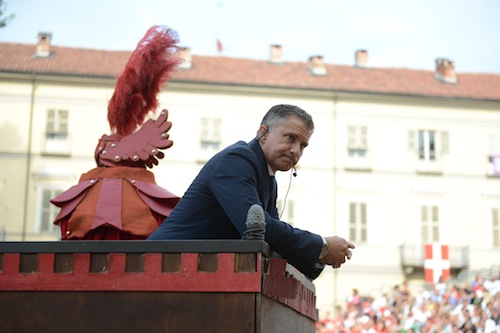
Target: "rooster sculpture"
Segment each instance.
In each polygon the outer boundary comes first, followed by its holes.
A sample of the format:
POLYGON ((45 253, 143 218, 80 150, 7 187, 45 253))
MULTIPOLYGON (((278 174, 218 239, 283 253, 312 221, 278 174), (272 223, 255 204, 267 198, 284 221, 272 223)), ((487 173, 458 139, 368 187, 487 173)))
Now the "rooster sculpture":
POLYGON ((108 104, 108 118, 111 134, 100 137, 94 154, 97 167, 81 175, 79 183, 51 200, 51 203, 61 208, 53 224, 60 225, 61 240, 146 239, 170 213, 180 198, 156 184, 154 174, 147 169, 157 165, 165 155, 161 150, 170 148, 173 143, 168 134, 172 124, 168 119, 168 111, 164 108, 156 119, 152 118, 159 106, 157 95, 170 78, 181 60, 176 55, 178 37, 174 31, 164 26, 152 26, 139 42, 135 50, 130 57, 123 72, 118 78, 113 95, 108 104))

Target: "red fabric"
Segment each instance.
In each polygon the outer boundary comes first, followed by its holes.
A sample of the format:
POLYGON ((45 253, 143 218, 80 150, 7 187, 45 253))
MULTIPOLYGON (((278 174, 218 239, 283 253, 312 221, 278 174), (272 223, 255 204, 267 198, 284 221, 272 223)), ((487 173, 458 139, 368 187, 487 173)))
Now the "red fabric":
POLYGON ((120 200, 116 200, 116 198, 120 198, 122 193, 122 179, 118 178, 106 178, 101 180, 102 184, 98 196, 97 204, 91 229, 95 229, 100 226, 108 224, 122 231, 122 218, 121 213, 122 209, 120 200))
POLYGON ((116 167, 110 168, 98 167, 82 175, 78 184, 50 201, 55 205, 61 207, 61 211, 54 223, 60 225, 63 240, 91 239, 145 239, 151 234, 172 210, 181 198, 156 185, 153 174, 145 169, 134 167, 116 167))
POLYGON ((155 165, 158 165, 158 159, 163 159, 164 153, 159 149, 167 149, 171 147, 173 143, 169 138, 168 132, 173 124, 167 120, 169 111, 164 108, 156 120, 149 119, 134 133, 124 137, 114 134, 109 136, 105 135, 102 136, 95 151, 95 156, 98 166, 106 166, 110 167, 117 166, 127 166, 142 167, 147 166, 151 168, 155 165))
POLYGON ((55 198, 51 199, 51 203, 61 208, 61 209, 55 220, 56 222, 66 218, 70 214, 74 211, 74 210, 84 198, 86 193, 87 188, 93 185, 97 179, 93 180, 82 182, 72 187, 55 198))

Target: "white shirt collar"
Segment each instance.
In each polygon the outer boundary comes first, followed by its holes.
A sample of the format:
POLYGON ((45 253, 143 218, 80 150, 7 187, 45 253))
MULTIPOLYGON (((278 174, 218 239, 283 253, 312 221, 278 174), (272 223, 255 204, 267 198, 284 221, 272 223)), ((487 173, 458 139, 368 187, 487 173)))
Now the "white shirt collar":
POLYGON ((269 176, 275 176, 275 174, 273 170, 272 169, 268 163, 267 165, 269 176))

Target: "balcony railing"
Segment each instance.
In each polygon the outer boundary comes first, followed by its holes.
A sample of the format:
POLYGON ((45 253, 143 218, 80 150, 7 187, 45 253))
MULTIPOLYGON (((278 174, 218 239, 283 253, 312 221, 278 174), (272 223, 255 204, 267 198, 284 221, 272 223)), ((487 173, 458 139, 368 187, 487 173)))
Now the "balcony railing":
MULTIPOLYGON (((423 268, 425 259, 424 248, 424 244, 404 244, 400 246, 400 254, 401 266, 404 268, 408 267, 419 268, 423 268)), ((449 246, 449 252, 450 268, 453 270, 460 270, 468 268, 469 264, 469 248, 467 247, 449 246)))

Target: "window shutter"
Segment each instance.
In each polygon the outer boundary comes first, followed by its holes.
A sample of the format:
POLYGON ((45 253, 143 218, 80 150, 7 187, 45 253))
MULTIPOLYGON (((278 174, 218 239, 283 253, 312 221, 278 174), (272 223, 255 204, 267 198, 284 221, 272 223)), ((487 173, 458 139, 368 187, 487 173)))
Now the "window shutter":
POLYGON ((500 134, 495 134, 491 133, 488 135, 488 139, 489 143, 488 148, 489 156, 495 156, 500 155, 500 134))
POLYGON ((449 135, 448 131, 443 131, 439 134, 441 134, 441 153, 444 154, 449 154, 449 135))
POLYGON ((349 203, 349 239, 353 241, 357 241, 356 222, 356 207, 355 203, 349 203))
POLYGON ((67 133, 68 131, 68 111, 66 110, 60 110, 58 111, 59 121, 59 125, 58 132, 63 133, 67 133))
POLYGON ((360 205, 361 215, 361 222, 360 220, 361 225, 366 225, 366 205, 365 203, 361 203, 360 205))
POLYGON ((499 209, 495 208, 494 207, 492 211, 493 219, 493 225, 495 228, 499 228, 500 227, 499 222, 499 209))
POLYGON ((288 205, 287 213, 288 217, 288 222, 293 225, 294 223, 294 209, 294 202, 293 200, 289 200, 288 205))
POLYGON ((438 242, 440 240, 439 227, 439 221, 438 208, 437 206, 433 206, 431 207, 432 211, 432 221, 433 223, 431 225, 432 235, 432 239, 434 242, 438 242))
POLYGON ((433 222, 437 222, 438 220, 438 207, 436 206, 432 206, 432 220, 433 222))
POLYGON ((356 220, 356 207, 355 203, 351 203, 349 204, 350 214, 350 224, 355 224, 356 220))
POLYGON ((204 141, 208 140, 209 134, 209 119, 205 118, 202 118, 201 121, 201 137, 202 141, 204 141))
POLYGON ((421 220, 425 222, 429 221, 428 220, 427 213, 427 207, 425 206, 421 206, 421 220))
POLYGON ((356 145, 356 127, 354 126, 348 126, 348 147, 351 148, 355 147, 356 145))
POLYGON ((55 110, 53 109, 49 109, 47 110, 47 114, 46 131, 49 133, 53 133, 55 130, 55 110))
POLYGON ((366 242, 367 240, 367 234, 366 215, 366 205, 365 203, 361 203, 360 206, 361 211, 360 232, 360 239, 362 242, 366 242))
POLYGON ((360 142, 361 148, 365 148, 366 150, 367 144, 367 128, 366 126, 362 126, 361 128, 360 126, 361 134, 360 132, 361 137, 360 138, 360 142))
POLYGON ((219 118, 213 120, 213 140, 217 142, 219 142, 221 139, 221 119, 219 118))
POLYGON ((416 146, 416 131, 414 130, 408 130, 408 150, 412 151, 416 151, 417 147, 416 146))

